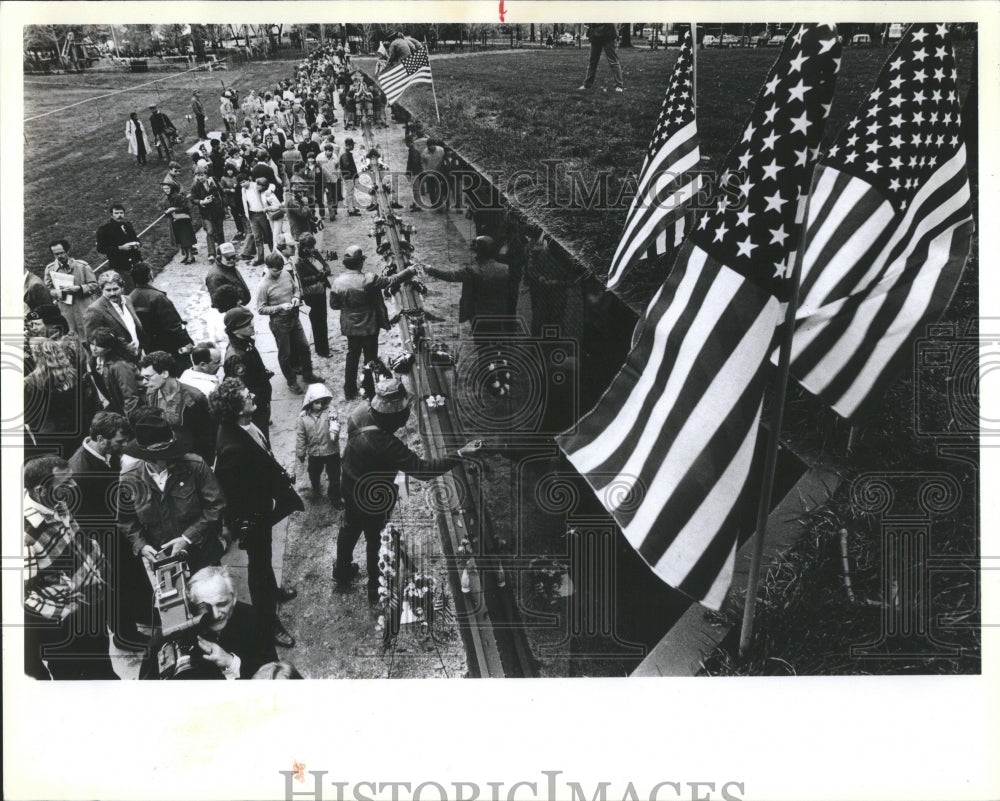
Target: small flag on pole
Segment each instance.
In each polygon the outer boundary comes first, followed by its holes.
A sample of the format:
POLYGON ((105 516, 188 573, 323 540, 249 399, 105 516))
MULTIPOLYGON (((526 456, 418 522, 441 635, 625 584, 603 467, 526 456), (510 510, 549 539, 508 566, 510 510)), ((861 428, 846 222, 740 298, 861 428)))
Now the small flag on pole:
POLYGON ((879 397, 913 356, 913 343, 929 323, 937 321, 950 301, 970 253, 973 222, 955 64, 945 25, 912 25, 880 73, 870 93, 821 161, 807 225, 801 297, 792 349, 791 375, 843 417, 852 417, 871 399, 879 397))
POLYGON ((377 60, 375 74, 377 76, 384 70, 388 62, 388 53, 385 48, 384 42, 380 42, 377 54, 377 60))
POLYGON ((427 49, 421 46, 395 66, 382 72, 378 77, 378 82, 386 96, 388 104, 395 103, 402 95, 409 86, 419 83, 433 83, 427 49))
POLYGON ((714 609, 720 606, 731 581, 743 498, 757 439, 772 340, 782 319, 781 304, 790 297, 790 277, 798 241, 800 198, 809 186, 839 66, 840 45, 834 30, 826 25, 805 25, 788 38, 759 95, 741 141, 729 152, 721 182, 730 192, 719 192, 714 210, 701 212, 677 259, 673 271, 650 304, 641 333, 624 366, 598 404, 572 430, 558 437, 559 445, 621 527, 627 539, 664 581, 714 609))
POLYGON ((638 188, 627 217, 623 235, 612 260, 606 287, 614 292, 631 266, 643 260, 666 255, 667 271, 686 234, 685 216, 692 200, 704 185, 703 175, 689 173, 699 165, 700 157, 695 116, 695 92, 693 77, 693 39, 689 25, 668 83, 666 94, 638 181, 638 188))

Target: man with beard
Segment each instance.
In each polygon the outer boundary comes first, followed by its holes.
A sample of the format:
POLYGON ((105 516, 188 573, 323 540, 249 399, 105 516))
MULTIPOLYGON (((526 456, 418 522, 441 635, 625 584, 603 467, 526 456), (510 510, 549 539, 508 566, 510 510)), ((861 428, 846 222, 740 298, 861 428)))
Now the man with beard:
POLYGON ((55 260, 45 267, 44 281, 72 332, 82 335, 85 327, 85 315, 99 294, 97 277, 87 262, 70 257, 70 243, 64 239, 51 241, 49 248, 55 260))
POLYGON ((254 397, 256 408, 252 415, 252 421, 263 434, 265 438, 269 439, 271 388, 270 380, 275 374, 265 367, 254 340, 254 318, 252 312, 247 308, 240 306, 227 311, 224 316, 224 325, 230 343, 226 350, 223 363, 225 378, 240 378, 254 397))
POLYGON ((129 293, 134 287, 131 274, 133 265, 141 259, 140 244, 133 226, 125 218, 125 209, 121 204, 115 204, 110 207, 111 219, 98 228, 96 234, 96 249, 107 257, 108 268, 122 275, 124 292, 129 293))

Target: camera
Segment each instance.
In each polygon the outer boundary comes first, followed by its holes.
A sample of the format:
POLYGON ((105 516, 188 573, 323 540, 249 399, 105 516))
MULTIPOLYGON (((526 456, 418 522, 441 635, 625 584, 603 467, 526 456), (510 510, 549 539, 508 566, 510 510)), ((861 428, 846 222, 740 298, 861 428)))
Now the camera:
POLYGON ((152 562, 154 602, 160 617, 163 641, 155 655, 160 679, 196 678, 199 671, 204 665, 197 639, 206 611, 191 600, 188 589, 190 572, 183 552, 174 556, 167 555, 166 551, 160 551, 152 562))
POLYGON ((936 437, 949 436, 988 435, 996 432, 1000 426, 993 416, 980 409, 980 377, 988 373, 991 366, 1000 362, 1000 337, 987 335, 978 330, 974 319, 965 326, 953 322, 928 325, 927 337, 917 340, 915 350, 915 430, 919 435, 936 437))

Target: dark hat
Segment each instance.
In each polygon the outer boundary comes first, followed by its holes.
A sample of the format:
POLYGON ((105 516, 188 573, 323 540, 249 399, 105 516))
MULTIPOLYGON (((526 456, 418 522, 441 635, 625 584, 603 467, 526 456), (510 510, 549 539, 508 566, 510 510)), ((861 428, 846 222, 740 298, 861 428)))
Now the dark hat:
POLYGON ((231 333, 236 330, 252 323, 254 318, 252 312, 248 309, 242 306, 238 306, 226 312, 223 319, 225 331, 231 333))
POLYGON ((135 420, 133 427, 134 439, 125 445, 123 452, 134 458, 146 460, 158 460, 178 458, 188 452, 187 443, 181 440, 175 433, 168 422, 162 416, 146 415, 135 420))
POLYGON ((364 255, 363 251, 358 245, 351 245, 346 248, 342 261, 345 267, 350 269, 359 268, 363 265, 364 255))
POLYGON ((383 414, 390 414, 402 411, 410 406, 411 400, 401 380, 397 378, 389 378, 379 381, 375 386, 375 394, 370 403, 371 409, 375 412, 383 414))
POLYGON ((153 109, 157 108, 157 104, 153 103, 154 104, 149 104, 148 108, 153 109))

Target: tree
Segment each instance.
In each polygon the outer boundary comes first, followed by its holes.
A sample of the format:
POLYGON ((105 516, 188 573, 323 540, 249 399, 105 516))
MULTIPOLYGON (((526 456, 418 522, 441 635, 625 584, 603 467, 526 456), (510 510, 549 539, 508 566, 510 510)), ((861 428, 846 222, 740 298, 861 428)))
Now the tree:
POLYGON ((221 49, 223 46, 223 42, 227 35, 227 26, 219 24, 206 24, 201 26, 204 32, 213 49, 221 49))
POLYGON ((620 33, 620 41, 619 46, 623 48, 632 48, 631 33, 631 24, 625 24, 621 26, 620 33))
POLYGON ((192 48, 198 61, 204 61, 206 56, 205 51, 205 34, 204 27, 199 24, 190 24, 192 48))

